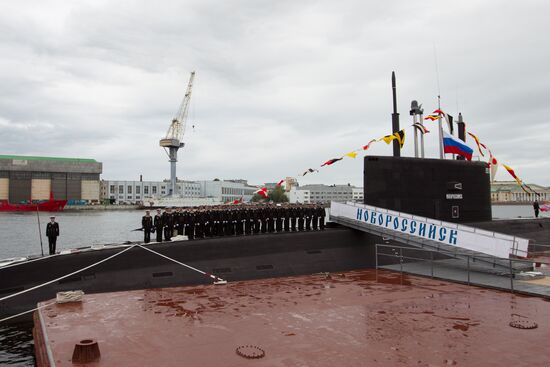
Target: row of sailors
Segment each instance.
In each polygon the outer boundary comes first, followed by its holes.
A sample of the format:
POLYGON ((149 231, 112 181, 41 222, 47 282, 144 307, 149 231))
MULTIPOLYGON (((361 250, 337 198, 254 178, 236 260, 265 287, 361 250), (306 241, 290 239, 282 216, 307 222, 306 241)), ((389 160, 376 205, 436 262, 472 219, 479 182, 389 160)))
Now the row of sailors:
POLYGON ((217 206, 189 208, 179 208, 174 211, 168 207, 162 214, 159 208, 153 218, 148 210, 142 220, 142 226, 144 233, 144 242, 148 244, 152 232, 156 232, 156 242, 164 241, 170 241, 171 237, 178 235, 185 235, 190 239, 217 236, 248 235, 262 233, 320 230, 325 230, 325 210, 322 206, 310 204, 284 204, 280 206, 270 204, 266 205, 244 205, 237 207, 217 206))

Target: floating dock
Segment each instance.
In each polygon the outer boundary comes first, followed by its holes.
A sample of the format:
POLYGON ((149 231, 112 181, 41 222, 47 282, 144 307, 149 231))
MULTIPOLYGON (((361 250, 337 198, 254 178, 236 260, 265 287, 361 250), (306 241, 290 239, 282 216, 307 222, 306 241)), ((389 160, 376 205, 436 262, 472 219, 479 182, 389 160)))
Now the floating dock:
POLYGON ((385 271, 371 269, 337 273, 231 282, 226 285, 205 285, 85 295, 81 302, 58 304, 47 301, 39 304, 42 308, 35 313, 35 345, 38 367, 72 366, 76 344, 97 344, 98 353, 88 355, 93 361, 90 366, 311 366, 452 366, 545 365, 549 359, 542 344, 550 338, 550 306, 547 300, 385 271))

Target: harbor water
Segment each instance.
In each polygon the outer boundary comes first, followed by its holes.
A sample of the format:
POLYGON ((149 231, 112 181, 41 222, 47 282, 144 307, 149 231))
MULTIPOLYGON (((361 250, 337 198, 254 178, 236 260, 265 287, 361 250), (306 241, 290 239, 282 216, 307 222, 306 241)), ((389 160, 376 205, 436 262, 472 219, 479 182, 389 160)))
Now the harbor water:
MULTIPOLYGON (((60 235, 57 245, 57 250, 88 246, 94 244, 121 243, 128 241, 138 241, 142 239, 142 232, 133 230, 141 227, 141 217, 145 212, 135 210, 133 211, 83 211, 56 213, 56 219, 60 226, 60 235)), ((39 255, 41 251, 37 213, 0 213, 0 259, 32 255, 39 255)), ((16 325, 0 325, 0 365, 19 366, 34 366, 32 334, 32 324, 25 323, 16 325)), ((500 205, 493 207, 493 217, 497 219, 518 218, 533 218, 533 208, 529 205, 500 205)), ((41 213, 39 218, 44 252, 48 252, 48 246, 45 230, 49 218, 48 214, 41 213)))
MULTIPOLYGON (((141 227, 141 218, 144 212, 137 210, 130 211, 81 211, 56 213, 56 220, 60 226, 60 236, 57 243, 57 250, 74 248, 96 244, 121 243, 128 241, 138 241, 142 239, 142 232, 133 230, 141 227)), ((38 227, 37 213, 0 213, 0 259, 33 255, 41 254, 40 238, 38 227)), ((533 208, 529 205, 499 205, 493 207, 493 218, 497 219, 518 218, 533 218, 533 208)), ((40 213, 40 224, 44 253, 48 252, 48 242, 45 236, 45 228, 50 219, 48 213, 40 213)))

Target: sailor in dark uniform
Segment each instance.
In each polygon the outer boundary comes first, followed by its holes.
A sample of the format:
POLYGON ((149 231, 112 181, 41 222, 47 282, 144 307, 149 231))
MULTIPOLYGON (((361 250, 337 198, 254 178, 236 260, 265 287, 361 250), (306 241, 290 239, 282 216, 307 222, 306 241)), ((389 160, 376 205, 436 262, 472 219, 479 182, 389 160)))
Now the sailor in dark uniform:
POLYGON ((291 223, 291 228, 292 232, 295 232, 296 230, 297 210, 297 208, 296 206, 292 206, 289 210, 289 212, 291 223))
POLYGON ((189 240, 193 240, 195 235, 195 223, 196 219, 195 210, 193 210, 189 209, 187 214, 186 229, 186 236, 187 234, 189 240))
POLYGON ((173 219, 173 215, 170 208, 167 208, 163 214, 162 215, 162 220, 163 224, 164 234, 165 241, 171 241, 171 238, 173 234, 173 228, 174 224, 173 219))
POLYGON ((216 228, 217 226, 216 234, 219 236, 224 236, 224 226, 225 214, 224 210, 218 208, 217 211, 217 217, 216 228))
POLYGON ((183 235, 183 229, 184 231, 183 224, 183 216, 184 214, 181 208, 179 206, 174 214, 174 219, 173 217, 174 222, 174 226, 176 234, 177 235, 183 235))
POLYGON ((322 206, 321 205, 318 209, 319 214, 319 222, 320 230, 324 230, 325 228, 325 220, 326 212, 324 207, 322 206))
POLYGON ((289 207, 284 207, 283 210, 282 218, 284 222, 284 230, 285 232, 289 232, 290 230, 290 212, 291 208, 289 207))
POLYGON ((150 215, 150 211, 146 211, 146 215, 142 217, 142 226, 144 234, 144 243, 148 243, 150 242, 150 238, 151 232, 153 228, 153 219, 150 215))
POLYGON ((276 207, 274 207, 274 214, 275 224, 275 228, 277 232, 281 232, 282 230, 283 224, 282 207, 278 206, 276 207))
POLYGON ((318 224, 319 220, 318 211, 318 206, 314 206, 313 208, 312 206, 310 213, 311 211, 312 225, 312 229, 316 231, 317 229, 318 231, 318 224))
POLYGON ((218 236, 218 227, 219 213, 217 208, 213 208, 210 212, 210 216, 211 222, 210 226, 211 228, 211 235, 214 236, 218 236))
POLYGON ((212 232, 213 224, 212 226, 213 219, 212 214, 212 210, 208 209, 205 209, 204 218, 205 221, 204 228, 205 237, 212 237, 212 232))
POLYGON ((272 207, 270 206, 269 205, 266 209, 267 223, 267 231, 270 233, 274 232, 274 211, 272 207))
POLYGON ((311 208, 312 207, 308 206, 304 208, 305 218, 305 229, 306 231, 310 231, 311 229, 311 208))
POLYGON ((46 236, 48 237, 49 249, 49 255, 54 255, 56 252, 56 242, 57 238, 59 235, 59 225, 55 220, 55 216, 51 216, 50 218, 50 222, 47 224, 46 229, 46 236))
POLYGON ((265 233, 267 232, 268 222, 268 208, 264 206, 260 210, 261 229, 261 233, 265 233))
POLYGON ((297 215, 298 229, 299 231, 303 231, 304 229, 304 217, 305 215, 304 208, 301 206, 297 208, 297 215))
POLYGON ((248 208, 244 209, 243 210, 244 215, 245 233, 246 235, 250 235, 252 234, 253 222, 252 213, 252 209, 248 208))
POLYGON ((239 208, 232 210, 233 214, 233 222, 235 226, 235 235, 241 235, 242 233, 242 222, 241 213, 239 208))
POLYGON ((253 234, 257 234, 260 233, 260 224, 261 226, 260 217, 260 212, 259 208, 256 207, 252 209, 252 216, 253 230, 253 234))
POLYGON ((195 238, 203 238, 204 234, 203 229, 204 231, 203 223, 204 225, 204 218, 202 209, 199 208, 194 211, 195 215, 195 238))
POLYGON ((163 232, 163 221, 160 209, 157 209, 157 213, 154 218, 154 226, 156 234, 156 242, 162 242, 163 232))

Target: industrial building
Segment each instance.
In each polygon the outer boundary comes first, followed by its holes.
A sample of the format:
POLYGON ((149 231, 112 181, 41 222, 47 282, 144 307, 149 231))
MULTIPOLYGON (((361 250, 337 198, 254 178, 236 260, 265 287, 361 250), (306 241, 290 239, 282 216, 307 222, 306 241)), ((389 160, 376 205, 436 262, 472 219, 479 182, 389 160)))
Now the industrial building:
MULTIPOLYGON (((219 202, 224 202, 238 200, 249 201, 258 187, 248 185, 247 180, 215 180, 187 181, 183 181, 177 180, 176 185, 178 194, 186 198, 213 198, 219 202)), ((101 198, 110 200, 119 204, 124 203, 131 204, 146 203, 148 199, 156 198, 165 196, 169 194, 170 181, 131 181, 101 180, 101 198)))
POLYGON ((363 188, 350 185, 333 185, 311 184, 292 188, 289 193, 289 201, 292 203, 327 203, 331 201, 337 201, 341 202, 352 201, 356 201, 363 202, 363 188))
POLYGON ((99 178, 102 171, 102 164, 93 159, 46 157, 10 155, 0 155, 0 200, 7 200, 11 203, 17 203, 33 201, 48 200, 51 193, 54 199, 63 200, 68 200, 69 204, 73 202, 99 203, 99 178))
MULTIPOLYGON (((129 181, 107 180, 101 180, 101 200, 106 199, 118 204, 126 203, 131 204, 142 203, 146 203, 148 199, 165 196, 169 193, 170 181, 129 181)), ((201 197, 202 194, 201 185, 195 182, 189 181, 177 181, 176 185, 178 193, 182 194, 184 197, 195 198, 201 197)))
POLYGON ((525 192, 517 183, 516 181, 496 181, 491 183, 491 201, 494 203, 531 203, 536 200, 542 201, 546 201, 550 200, 550 188, 535 184, 528 184, 529 187, 540 195, 537 195, 525 192))
POLYGON ((225 202, 237 200, 242 200, 246 202, 250 201, 255 192, 259 189, 255 186, 250 186, 246 180, 239 179, 235 180, 223 180, 201 181, 196 181, 201 185, 201 189, 204 197, 209 197, 218 199, 221 202, 225 202))

